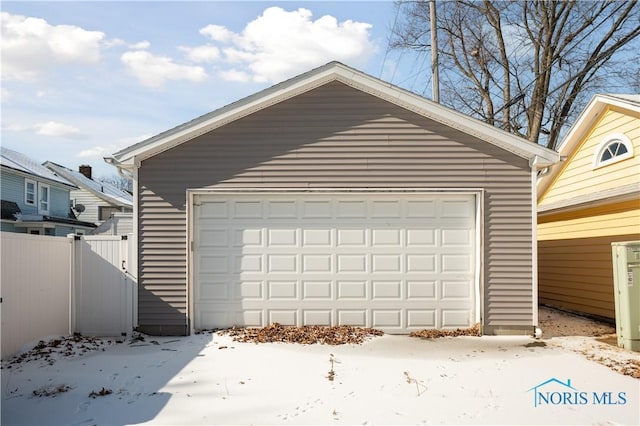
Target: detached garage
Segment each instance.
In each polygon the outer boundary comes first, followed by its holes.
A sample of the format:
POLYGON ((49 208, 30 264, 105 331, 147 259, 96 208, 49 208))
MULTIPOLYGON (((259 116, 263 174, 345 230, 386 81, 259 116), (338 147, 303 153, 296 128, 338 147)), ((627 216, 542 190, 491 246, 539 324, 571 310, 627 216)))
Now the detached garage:
POLYGON ((406 333, 417 329, 466 327, 481 322, 484 334, 531 333, 537 324, 537 283, 535 259, 535 183, 537 170, 559 161, 557 154, 341 64, 331 63, 227 106, 116 153, 106 160, 134 176, 139 272, 139 330, 151 334, 187 334, 193 330, 239 326, 345 324, 378 328, 390 333, 406 333))

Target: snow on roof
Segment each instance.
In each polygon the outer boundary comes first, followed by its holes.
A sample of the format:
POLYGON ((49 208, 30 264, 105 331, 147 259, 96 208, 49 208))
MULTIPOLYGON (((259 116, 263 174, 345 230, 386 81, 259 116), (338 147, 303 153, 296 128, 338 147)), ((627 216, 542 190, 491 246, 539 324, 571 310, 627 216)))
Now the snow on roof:
POLYGON ((51 170, 40 164, 36 161, 19 152, 4 147, 0 147, 0 165, 32 175, 41 178, 71 186, 75 186, 66 179, 56 174, 51 170))
POLYGON ((81 188, 89 191, 108 202, 122 206, 133 207, 133 196, 129 193, 106 182, 99 182, 88 178, 81 173, 49 161, 44 164, 56 173, 61 175, 81 188))

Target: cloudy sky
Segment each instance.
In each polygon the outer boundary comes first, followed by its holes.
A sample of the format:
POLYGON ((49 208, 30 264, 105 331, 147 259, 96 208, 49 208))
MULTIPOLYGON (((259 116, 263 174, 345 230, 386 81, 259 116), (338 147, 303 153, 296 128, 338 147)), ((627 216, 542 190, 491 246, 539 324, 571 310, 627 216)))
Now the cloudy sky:
POLYGON ((213 1, 181 2, 153 1, 123 2, 21 2, 2 1, 2 146, 22 152, 41 162, 50 160, 74 169, 80 164, 91 164, 97 176, 114 174, 116 170, 101 159, 120 149, 320 65, 336 60, 414 91, 421 92, 429 85, 428 77, 414 73, 418 64, 399 52, 387 52, 387 39, 396 11, 392 1, 277 2, 213 1))

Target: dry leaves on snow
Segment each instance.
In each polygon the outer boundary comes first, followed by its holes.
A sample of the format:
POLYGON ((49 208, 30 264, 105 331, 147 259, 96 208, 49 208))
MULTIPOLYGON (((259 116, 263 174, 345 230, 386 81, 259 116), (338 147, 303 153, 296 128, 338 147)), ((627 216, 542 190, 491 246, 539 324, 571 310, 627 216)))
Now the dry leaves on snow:
POLYGON ((476 324, 470 328, 462 329, 458 328, 454 330, 427 329, 411 332, 410 335, 412 337, 416 337, 424 339, 430 339, 446 337, 469 336, 473 336, 477 337, 481 336, 480 324, 476 324))
POLYGON ((107 340, 95 337, 72 335, 74 336, 63 337, 52 339, 48 341, 40 340, 36 346, 32 349, 22 353, 3 363, 2 368, 6 368, 10 369, 12 366, 36 360, 41 360, 52 366, 60 357, 71 357, 81 355, 90 352, 100 350, 104 351, 106 346, 116 343, 122 343, 118 340, 107 340))
POLYGON ((232 337, 234 341, 243 342, 259 343, 278 342, 308 344, 324 344, 331 345, 354 344, 361 344, 368 338, 374 336, 380 336, 384 334, 382 331, 370 328, 362 328, 350 326, 310 326, 310 325, 298 327, 290 326, 284 326, 277 323, 273 323, 268 326, 261 328, 234 328, 218 331, 221 334, 227 334, 232 337))

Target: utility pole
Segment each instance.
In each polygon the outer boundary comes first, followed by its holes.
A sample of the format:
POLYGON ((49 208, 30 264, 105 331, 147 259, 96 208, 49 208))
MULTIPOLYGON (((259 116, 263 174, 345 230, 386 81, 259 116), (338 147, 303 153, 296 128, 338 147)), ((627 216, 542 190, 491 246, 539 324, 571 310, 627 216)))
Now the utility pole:
POLYGON ((430 25, 431 43, 432 75, 432 96, 434 102, 439 103, 439 80, 438 57, 437 35, 436 30, 436 7, 435 0, 430 0, 430 25))

